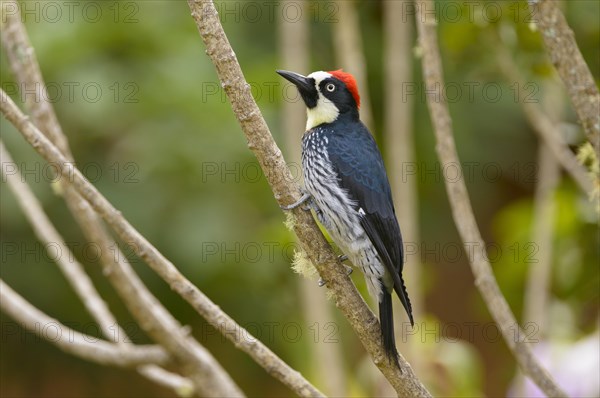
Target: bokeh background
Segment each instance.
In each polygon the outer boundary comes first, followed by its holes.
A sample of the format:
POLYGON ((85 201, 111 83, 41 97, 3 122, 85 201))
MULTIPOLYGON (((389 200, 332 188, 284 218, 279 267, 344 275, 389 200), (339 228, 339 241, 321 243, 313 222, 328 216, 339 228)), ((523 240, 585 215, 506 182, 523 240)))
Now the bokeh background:
MULTIPOLYGON (((130 222, 220 307, 327 394, 369 397, 389 393, 349 326, 327 300, 325 288, 316 291, 328 318, 314 318, 306 300, 305 280, 290 269, 295 249, 294 238, 284 225, 285 219, 244 139, 207 55, 185 1, 22 1, 23 17, 49 88, 48 92, 81 170, 130 222), (323 369, 317 353, 322 350, 338 357, 336 370, 323 369), (343 382, 332 392, 329 371, 343 375, 343 382)), ((531 100, 549 109, 574 152, 584 139, 574 113, 543 48, 524 1, 490 1, 438 2, 439 36, 456 141, 461 160, 470 173, 463 176, 500 285, 514 313, 522 323, 528 272, 541 253, 532 236, 536 187, 539 181, 539 140, 521 110, 522 101, 531 100), (505 78, 496 62, 499 46, 506 46, 528 85, 522 86, 505 78)), ((358 18, 368 87, 359 87, 370 95, 373 131, 388 162, 400 151, 388 142, 393 131, 384 131, 386 90, 402 90, 412 110, 415 161, 399 174, 415 183, 419 236, 409 241, 420 276, 417 283, 407 277, 408 290, 423 302, 414 330, 397 335, 401 351, 418 363, 417 374, 436 396, 531 395, 536 391, 518 386, 516 365, 475 288, 468 261, 452 219, 443 182, 445 170, 439 167, 420 71, 419 52, 411 19, 409 56, 414 74, 404 87, 389 87, 384 71, 385 1, 351 2, 358 18)), ((534 348, 569 391, 583 384, 598 395, 599 234, 596 208, 564 172, 552 193, 550 297, 544 331, 532 322, 525 329, 534 348)), ((352 73, 354 65, 345 65, 334 43, 333 32, 341 23, 339 2, 251 2, 225 1, 217 3, 223 25, 253 92, 277 142, 290 160, 297 156, 286 143, 301 137, 303 122, 286 132, 282 106, 300 99, 274 71, 282 67, 281 23, 306 23, 310 32, 304 71, 343 69, 352 73), (296 7, 305 7, 297 20, 296 7)), ((154 385, 133 371, 104 367, 69 356, 0 313, 0 395, 7 397, 174 396, 173 392, 154 385)), ((71 327, 99 337, 99 330, 33 233, 3 180, 0 194, 1 278, 37 307, 71 327)), ((84 241, 62 199, 51 189, 51 171, 4 119, 0 121, 2 139, 51 218, 135 342, 148 342, 101 273, 96 252, 84 241)), ((125 249, 137 272, 157 296, 215 356, 247 394, 253 396, 280 396, 292 394, 210 327, 139 260, 125 249)), ((596 79, 600 76, 600 2, 578 0, 561 3, 584 57, 596 79)), ((24 101, 2 53, 0 79, 2 87, 18 104, 24 101)), ((362 276, 357 271, 352 278, 363 294, 367 294, 362 276)), ((298 177, 298 164, 290 161, 294 174, 298 177)))

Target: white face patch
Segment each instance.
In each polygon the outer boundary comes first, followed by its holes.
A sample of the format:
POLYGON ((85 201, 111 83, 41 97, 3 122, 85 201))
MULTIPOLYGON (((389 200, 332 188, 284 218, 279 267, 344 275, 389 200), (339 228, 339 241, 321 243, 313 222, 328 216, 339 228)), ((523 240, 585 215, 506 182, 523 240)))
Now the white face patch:
POLYGON ((321 82, 322 81, 327 78, 331 78, 332 76, 330 73, 322 71, 315 71, 307 76, 307 77, 315 79, 316 84, 317 88, 321 82))
POLYGON ((308 75, 309 78, 314 78, 316 89, 318 93, 318 99, 317 104, 314 108, 310 109, 307 108, 307 119, 306 130, 308 130, 323 123, 330 123, 336 120, 339 115, 339 111, 335 105, 329 100, 323 96, 320 90, 319 85, 324 79, 332 77, 332 75, 323 71, 317 71, 308 75))

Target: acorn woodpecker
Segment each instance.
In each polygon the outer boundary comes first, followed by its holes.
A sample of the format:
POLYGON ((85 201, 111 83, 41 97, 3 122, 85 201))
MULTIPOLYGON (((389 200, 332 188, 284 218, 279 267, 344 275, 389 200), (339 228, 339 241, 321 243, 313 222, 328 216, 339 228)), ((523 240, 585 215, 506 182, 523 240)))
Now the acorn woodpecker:
POLYGON ((278 70, 279 74, 296 86, 307 108, 307 125, 302 140, 302 168, 307 193, 297 202, 285 208, 291 209, 305 202, 313 209, 322 225, 326 228, 333 240, 354 265, 360 268, 365 276, 369 293, 378 300, 383 345, 389 360, 398 364, 398 356, 395 344, 392 305, 392 291, 396 292, 413 326, 412 308, 402 276, 403 264, 403 242, 392 199, 391 191, 381 154, 373 137, 359 118, 360 99, 356 82, 353 76, 340 70, 328 72, 318 71, 305 76, 293 72, 278 70))

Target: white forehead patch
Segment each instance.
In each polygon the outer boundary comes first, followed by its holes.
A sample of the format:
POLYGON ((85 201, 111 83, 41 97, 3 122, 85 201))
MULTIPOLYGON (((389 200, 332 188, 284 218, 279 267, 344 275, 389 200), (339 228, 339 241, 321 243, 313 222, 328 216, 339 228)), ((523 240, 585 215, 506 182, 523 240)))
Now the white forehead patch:
POLYGON ((317 88, 317 90, 320 83, 320 82, 327 78, 331 78, 332 76, 330 73, 322 71, 317 71, 308 75, 309 78, 311 78, 315 79, 315 83, 317 88))
POLYGON ((315 80, 315 84, 319 97, 316 105, 313 109, 307 108, 307 119, 306 130, 310 130, 312 128, 324 123, 330 123, 336 120, 339 115, 339 111, 333 102, 323 96, 318 85, 324 80, 333 76, 331 74, 323 71, 317 71, 306 76, 315 80))

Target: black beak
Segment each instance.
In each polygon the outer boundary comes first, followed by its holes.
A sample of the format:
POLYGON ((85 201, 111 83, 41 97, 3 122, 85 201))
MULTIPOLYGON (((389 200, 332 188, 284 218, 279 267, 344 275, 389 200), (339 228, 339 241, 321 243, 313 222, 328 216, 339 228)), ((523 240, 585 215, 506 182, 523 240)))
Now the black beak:
POLYGON ((318 98, 318 93, 315 87, 315 83, 314 79, 310 78, 294 72, 281 70, 277 70, 276 72, 287 80, 294 84, 297 88, 303 99, 308 108, 312 108, 316 105, 318 98))
POLYGON ((304 76, 300 74, 294 72, 282 70, 277 70, 276 72, 290 82, 297 86, 300 91, 308 92, 315 89, 314 84, 311 79, 304 76))

